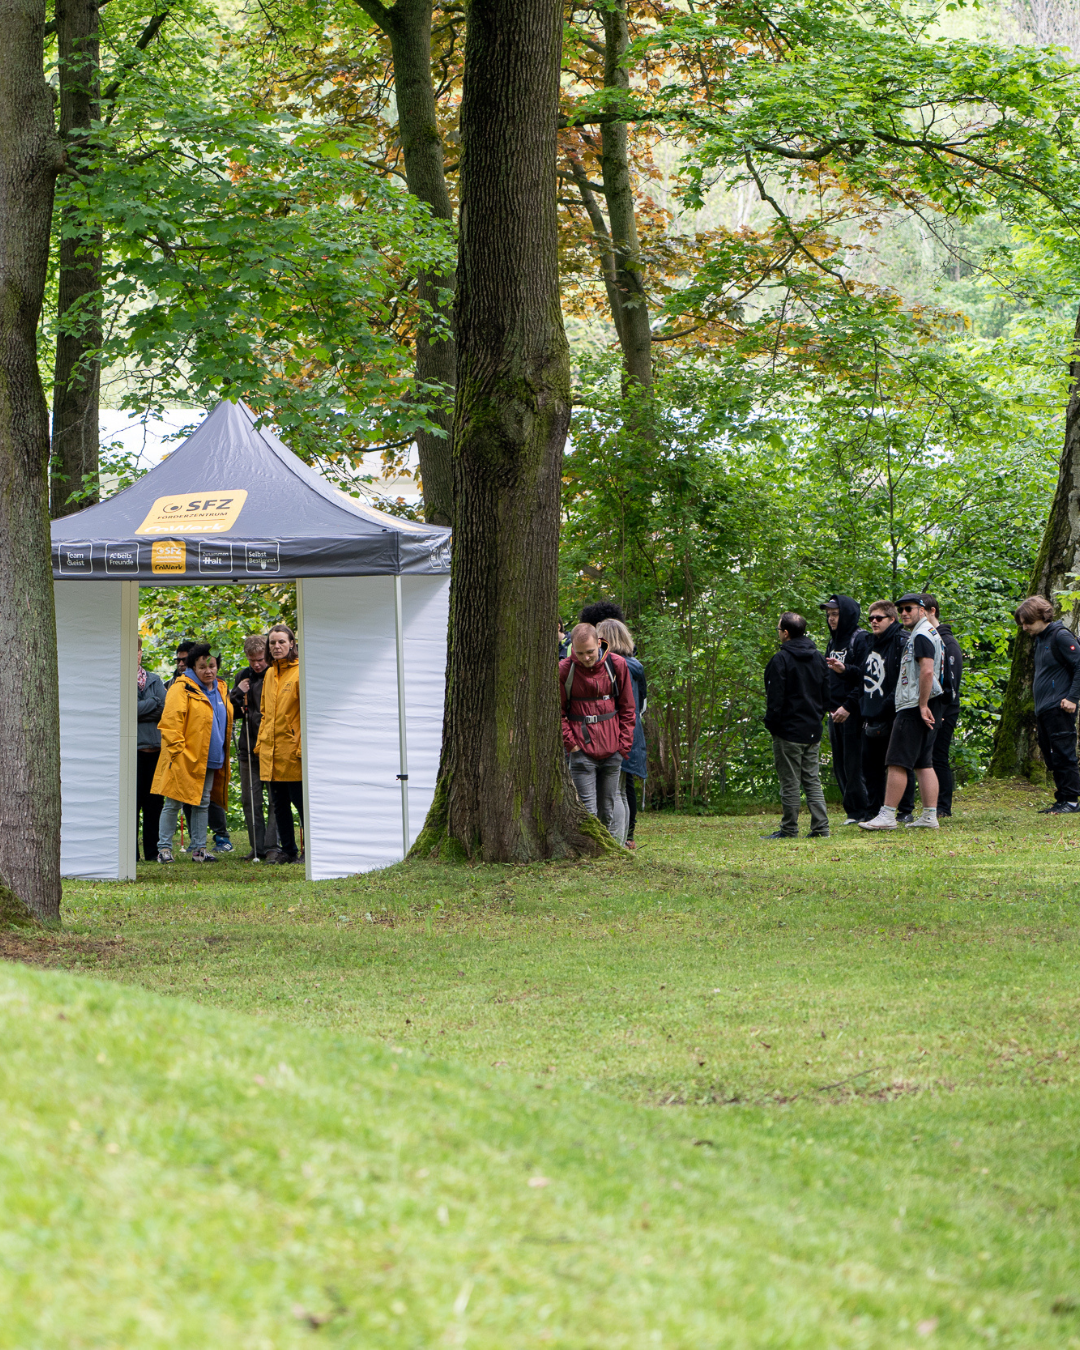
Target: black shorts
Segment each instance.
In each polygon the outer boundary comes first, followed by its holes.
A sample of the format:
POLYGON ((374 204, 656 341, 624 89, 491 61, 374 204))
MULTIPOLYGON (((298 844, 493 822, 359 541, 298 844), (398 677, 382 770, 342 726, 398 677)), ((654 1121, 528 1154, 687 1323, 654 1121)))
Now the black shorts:
POLYGON ((886 764, 910 770, 917 770, 931 767, 933 747, 937 726, 940 722, 941 710, 937 700, 931 700, 929 706, 935 717, 935 724, 933 728, 927 726, 918 707, 903 709, 897 712, 886 753, 886 764))

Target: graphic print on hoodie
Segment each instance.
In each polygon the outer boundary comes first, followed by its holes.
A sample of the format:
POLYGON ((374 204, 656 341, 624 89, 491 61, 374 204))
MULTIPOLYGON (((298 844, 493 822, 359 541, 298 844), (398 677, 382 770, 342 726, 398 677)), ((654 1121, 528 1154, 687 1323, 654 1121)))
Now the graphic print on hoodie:
POLYGON ((862 673, 870 647, 870 634, 858 627, 861 611, 859 603, 849 596, 837 593, 824 602, 839 609, 839 621, 835 631, 831 631, 825 655, 844 663, 847 668, 844 675, 835 674, 830 669, 828 692, 828 712, 846 706, 849 712, 858 715, 862 683, 862 673))

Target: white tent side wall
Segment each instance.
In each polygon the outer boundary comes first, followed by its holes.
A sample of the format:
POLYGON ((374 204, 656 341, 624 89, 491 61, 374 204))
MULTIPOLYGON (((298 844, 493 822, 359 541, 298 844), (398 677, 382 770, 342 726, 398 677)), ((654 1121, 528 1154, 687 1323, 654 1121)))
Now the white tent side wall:
POLYGON ((409 843, 411 848, 422 829, 435 792, 442 738, 446 669, 449 596, 449 578, 445 576, 405 575, 401 579, 404 640, 404 669, 409 778, 409 843))
POLYGON ((137 723, 136 654, 138 615, 138 583, 117 581, 55 581, 54 590, 57 628, 61 766, 61 876, 100 880, 126 880, 135 878, 135 803, 137 723))
MULTIPOLYGON (((392 576, 341 578, 307 578, 297 585, 300 598, 303 743, 307 828, 305 832, 307 875, 310 880, 330 879, 389 865, 403 857, 399 746, 395 582, 392 576)), ((408 741, 410 773, 414 754, 421 766, 431 759, 430 728, 418 728, 418 741, 408 741)), ((434 738, 434 755, 437 762, 443 696, 439 690, 440 725, 434 738)), ((422 794, 415 808, 422 825, 422 794)), ((410 631, 406 620, 405 647, 410 650, 410 631)), ((445 628, 440 673, 445 665, 445 628)))

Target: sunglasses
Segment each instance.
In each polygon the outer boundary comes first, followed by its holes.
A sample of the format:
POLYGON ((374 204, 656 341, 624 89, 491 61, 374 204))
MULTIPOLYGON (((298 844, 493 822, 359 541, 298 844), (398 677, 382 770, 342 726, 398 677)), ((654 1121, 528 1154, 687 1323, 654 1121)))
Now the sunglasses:
POLYGON ((870 614, 869 619, 870 623, 878 622, 884 622, 889 620, 890 616, 883 614, 870 614))
POLYGON ((915 612, 920 607, 913 605, 902 605, 898 607, 898 612, 902 614, 915 612))

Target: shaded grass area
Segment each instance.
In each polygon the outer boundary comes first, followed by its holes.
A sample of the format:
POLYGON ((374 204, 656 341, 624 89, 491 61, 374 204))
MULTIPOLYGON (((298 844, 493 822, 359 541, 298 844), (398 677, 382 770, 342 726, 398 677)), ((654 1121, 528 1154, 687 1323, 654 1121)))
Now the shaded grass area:
POLYGON ((525 868, 408 866, 349 881, 306 885, 287 867, 147 867, 134 885, 68 885, 64 934, 6 937, 1 954, 144 988, 8 966, 0 986, 5 1045, 4 1213, 20 1216, 3 1241, 0 1275, 18 1318, 0 1329, 0 1345, 293 1345, 314 1336, 345 1345, 786 1346, 1079 1345, 1076 939, 1080 830, 1035 816, 1032 792, 984 789, 940 832, 766 844, 773 818, 643 817, 638 857, 598 864, 525 868))

